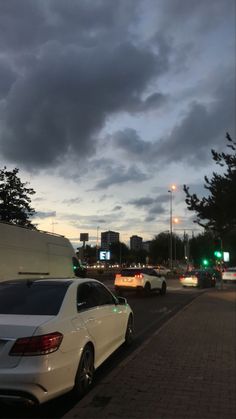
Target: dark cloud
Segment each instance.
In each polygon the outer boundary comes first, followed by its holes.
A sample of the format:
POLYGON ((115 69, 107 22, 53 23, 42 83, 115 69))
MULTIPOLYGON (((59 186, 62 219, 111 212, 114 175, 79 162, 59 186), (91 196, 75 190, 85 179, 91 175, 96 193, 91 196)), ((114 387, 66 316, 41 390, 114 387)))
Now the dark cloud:
POLYGON ((113 139, 114 145, 119 148, 132 159, 136 160, 138 156, 142 155, 142 160, 149 164, 156 164, 157 161, 172 163, 178 163, 182 162, 196 166, 203 165, 209 162, 211 158, 210 149, 212 148, 225 146, 225 134, 228 130, 234 137, 235 129, 235 85, 233 71, 225 70, 221 73, 221 78, 218 73, 209 84, 212 91, 212 100, 207 102, 194 101, 189 103, 188 107, 179 123, 176 124, 169 135, 159 141, 153 142, 141 139, 136 130, 127 128, 114 134, 113 139), (215 80, 215 86, 212 85, 215 80))
POLYGON ((139 183, 148 180, 150 177, 145 173, 135 166, 130 166, 127 170, 125 167, 119 166, 121 167, 116 167, 112 170, 110 174, 108 172, 106 177, 97 182, 95 186, 95 190, 99 189, 103 189, 117 184, 125 184, 129 182, 139 183))
POLYGON ((57 216, 56 215, 56 211, 37 211, 34 216, 34 217, 42 219, 53 217, 57 216))
POLYGON ((108 117, 122 111, 133 113, 141 112, 161 106, 167 98, 160 92, 145 93, 150 83, 167 69, 170 46, 160 36, 160 48, 156 53, 145 44, 135 42, 132 33, 132 27, 137 21, 138 2, 121 0, 115 3, 107 0, 101 0, 95 4, 91 1, 71 2, 48 0, 39 2, 10 0, 0 4, 0 48, 4 51, 0 73, 3 81, 0 85, 0 91, 4 97, 0 130, 0 151, 5 159, 14 162, 19 162, 28 169, 47 168, 63 163, 67 155, 76 155, 79 162, 95 154, 97 143, 97 135, 103 127, 108 117), (7 62, 3 62, 8 52, 12 65, 17 70, 18 74, 7 72, 7 62))
POLYGON ((175 26, 181 23, 181 29, 184 21, 185 26, 188 25, 190 26, 192 30, 204 31, 208 31, 215 27, 215 25, 229 17, 235 15, 235 4, 234 0, 197 0, 199 1, 191 0, 164 0, 162 12, 165 19, 163 17, 163 24, 174 22, 175 26))
POLYGON ((82 198, 80 197, 76 197, 74 198, 66 199, 61 202, 68 204, 69 205, 77 204, 82 202, 82 198))
POLYGON ((122 206, 118 205, 116 205, 113 209, 112 211, 120 211, 122 208, 122 206))
POLYGON ((156 200, 150 197, 143 197, 127 202, 127 204, 129 204, 133 205, 137 207, 149 206, 153 204, 153 203, 157 201, 156 200))
POLYGON ((17 75, 16 74, 13 70, 11 66, 7 61, 2 58, 0 60, 0 100, 3 98, 5 98, 9 91, 13 83, 16 79, 17 75))
POLYGON ((169 210, 170 209, 166 207, 166 203, 169 202, 169 194, 161 194, 155 198, 151 197, 141 197, 137 199, 128 201, 127 204, 135 206, 137 208, 141 208, 146 211, 147 216, 146 214, 145 221, 148 222, 152 222, 157 219, 159 215, 165 214, 167 210, 169 210))
POLYGON ((127 204, 133 205, 138 208, 139 207, 148 207, 153 206, 153 204, 161 205, 164 203, 169 201, 169 195, 167 194, 159 194, 161 195, 154 197, 156 198, 150 197, 140 197, 140 198, 128 201, 127 204))
POLYGON ((151 52, 136 47, 129 43, 121 45, 116 48, 80 49, 73 47, 64 48, 59 44, 54 42, 48 44, 43 47, 35 65, 16 81, 6 99, 1 139, 1 150, 5 158, 14 161, 20 161, 28 167, 46 166, 58 164, 70 152, 77 155, 78 160, 95 153, 95 134, 102 128, 107 116, 121 110, 134 111, 136 105, 139 111, 141 101, 140 96, 147 84, 157 71, 156 58, 151 52))
MULTIPOLYGON (((0 1, 0 100, 1 117, 0 122, 0 154, 4 160, 16 163, 32 171, 44 168, 50 170, 57 166, 62 167, 60 175, 73 178, 80 177, 94 167, 95 162, 91 161, 99 148, 101 140, 99 136, 106 123, 122 113, 137 114, 150 111, 155 112, 167 105, 178 108, 178 97, 171 96, 171 86, 164 94, 159 87, 159 80, 181 70, 191 69, 191 60, 198 44, 198 52, 204 50, 203 37, 206 32, 213 34, 216 28, 233 16, 234 2, 230 0, 185 0, 146 0, 120 0, 113 2, 109 0, 83 0, 76 2, 72 0, 42 0, 37 2, 30 0, 0 1), (149 33, 146 17, 156 24, 149 33), (64 166, 73 160, 73 169, 64 170, 64 166)), ((226 72, 221 66, 210 77, 216 84, 214 93, 208 79, 209 96, 206 100, 194 94, 195 82, 189 84, 191 92, 188 103, 174 128, 171 120, 167 135, 152 141, 141 138, 136 130, 128 128, 115 133, 112 143, 124 153, 130 168, 107 167, 103 179, 96 183, 99 189, 115 184, 122 184, 128 181, 140 181, 148 179, 143 166, 150 167, 158 161, 163 163, 182 162, 198 165, 209 160, 208 148, 221 143, 225 133, 234 127, 234 85, 233 76, 226 72), (142 171, 131 166, 142 154, 142 171), (216 72, 222 81, 216 80, 216 72)), ((209 45, 214 44, 209 37, 209 45)), ((232 25, 230 19, 229 32, 232 25)))
POLYGON ((211 159, 210 150, 213 147, 225 147, 225 135, 227 131, 231 132, 234 137, 235 133, 235 98, 234 87, 235 85, 232 76, 224 81, 221 85, 216 87, 215 97, 210 104, 206 104, 197 102, 193 102, 189 107, 187 114, 183 119, 172 131, 169 137, 158 144, 156 151, 166 162, 186 162, 193 166, 203 165, 211 159))
POLYGON ((40 2, 29 0, 9 0, 0 2, 0 48, 4 49, 7 48, 15 51, 33 50, 51 39, 57 40, 61 43, 72 43, 89 46, 101 42, 108 42, 112 39, 116 39, 118 33, 124 36, 129 30, 129 26, 136 18, 136 10, 139 3, 135 0, 120 0, 116 2, 112 2, 109 0, 100 0, 96 2, 92 0, 81 0, 77 2, 73 0, 40 0, 40 2), (106 36, 109 30, 110 38, 106 36))

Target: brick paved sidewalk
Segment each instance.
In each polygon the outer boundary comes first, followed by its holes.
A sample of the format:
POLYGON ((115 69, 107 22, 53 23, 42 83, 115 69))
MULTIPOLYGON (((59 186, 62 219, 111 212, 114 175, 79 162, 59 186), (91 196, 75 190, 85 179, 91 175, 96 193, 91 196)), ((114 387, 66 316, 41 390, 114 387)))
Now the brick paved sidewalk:
POLYGON ((154 419, 165 418, 172 419, 179 418, 224 419, 236 417, 235 399, 236 393, 236 358, 236 295, 234 291, 224 291, 210 290, 200 296, 171 319, 145 343, 116 368, 67 414, 64 418, 103 418, 131 418, 154 419))

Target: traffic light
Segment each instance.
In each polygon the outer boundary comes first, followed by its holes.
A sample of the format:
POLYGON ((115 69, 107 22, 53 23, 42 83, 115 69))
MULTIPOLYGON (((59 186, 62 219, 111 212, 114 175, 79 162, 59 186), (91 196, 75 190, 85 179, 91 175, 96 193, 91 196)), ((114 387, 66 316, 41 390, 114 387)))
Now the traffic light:
POLYGON ((220 237, 218 237, 214 239, 214 255, 216 259, 221 259, 223 257, 222 246, 222 242, 220 237))
POLYGON ((214 251, 214 256, 219 259, 222 258, 223 254, 220 250, 216 250, 218 251, 214 251))
POLYGON ((209 266, 209 260, 207 259, 203 259, 202 262, 203 266, 205 267, 209 266))

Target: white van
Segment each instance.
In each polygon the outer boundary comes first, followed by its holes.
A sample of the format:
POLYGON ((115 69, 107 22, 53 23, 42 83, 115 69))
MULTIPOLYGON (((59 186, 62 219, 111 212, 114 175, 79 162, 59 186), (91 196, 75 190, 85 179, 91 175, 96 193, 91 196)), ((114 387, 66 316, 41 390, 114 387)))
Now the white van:
POLYGON ((0 281, 19 278, 68 278, 78 276, 86 277, 86 271, 81 265, 69 240, 63 236, 58 235, 5 223, 0 222, 0 281))

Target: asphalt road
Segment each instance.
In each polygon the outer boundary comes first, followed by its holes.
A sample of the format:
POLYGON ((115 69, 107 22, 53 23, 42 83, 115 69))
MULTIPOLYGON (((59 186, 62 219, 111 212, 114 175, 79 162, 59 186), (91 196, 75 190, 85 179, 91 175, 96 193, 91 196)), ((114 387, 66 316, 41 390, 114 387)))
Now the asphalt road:
MULTIPOLYGON (((139 346, 155 331, 172 316, 204 291, 190 288, 185 289, 180 286, 177 280, 167 280, 168 291, 166 295, 162 296, 157 293, 153 294, 149 297, 142 296, 138 296, 134 293, 130 292, 124 294, 133 310, 135 318, 135 340, 131 348, 127 349, 122 347, 115 352, 97 371, 94 386, 102 379, 126 357, 139 346)), ((56 399, 36 408, 26 409, 19 406, 13 406, 0 404, 0 418, 59 418, 71 410, 76 403, 69 394, 56 399)), ((112 281, 105 283, 109 288, 113 290, 112 281)))

